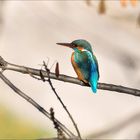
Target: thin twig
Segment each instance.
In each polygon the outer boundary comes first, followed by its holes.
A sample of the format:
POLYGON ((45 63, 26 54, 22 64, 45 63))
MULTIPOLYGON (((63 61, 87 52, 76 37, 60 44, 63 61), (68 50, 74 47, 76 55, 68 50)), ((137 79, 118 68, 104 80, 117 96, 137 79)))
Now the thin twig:
MULTIPOLYGON (((42 80, 43 82, 47 81, 48 82, 52 89, 54 93, 60 102, 64 109, 67 113, 71 120, 77 132, 79 138, 81 139, 80 131, 79 130, 72 116, 65 105, 64 104, 63 102, 57 93, 54 87, 53 86, 53 85, 49 76, 50 71, 47 67, 47 66, 43 60, 43 65, 44 65, 46 72, 47 70, 48 75, 48 79, 46 80, 44 76, 43 75, 42 70, 40 70, 40 78, 39 78, 35 76, 30 73, 28 74, 33 78, 38 80, 42 80)), ((54 115, 52 118, 53 123, 54 122, 55 125, 55 122, 53 121, 54 117, 53 119, 54 115)))
POLYGON ((79 138, 81 139, 81 135, 76 123, 75 122, 72 116, 65 105, 64 104, 63 102, 57 93, 54 87, 53 86, 52 82, 51 81, 49 77, 48 81, 53 91, 60 102, 67 113, 71 120, 77 132, 79 138))
POLYGON ((57 131, 57 137, 62 140, 66 140, 66 138, 63 132, 60 128, 60 127, 55 118, 55 114, 53 108, 50 108, 51 121, 52 119, 54 126, 54 127, 57 131))
MULTIPOLYGON (((45 61, 44 63, 43 61, 45 69, 48 75, 48 79, 47 80, 53 91, 56 96, 61 104, 68 115, 72 122, 75 128, 79 138, 81 139, 81 135, 79 130, 72 116, 65 105, 62 100, 57 93, 54 87, 50 78, 50 70, 48 69, 46 63, 45 65, 45 61)), ((40 72, 41 80, 42 78, 44 82, 45 78, 43 76, 42 69, 40 72)))
MULTIPOLYGON (((51 120, 51 115, 42 107, 36 102, 34 100, 24 93, 13 84, 1 73, 3 72, 0 72, 0 78, 12 89, 19 95, 23 98, 28 102, 34 106, 36 108, 47 117, 51 120)), ((63 131, 71 138, 72 137, 76 137, 72 132, 56 119, 55 120, 59 125, 62 131, 63 131)))
MULTIPOLYGON (((1 56, 0 59, 0 68, 2 68, 4 70, 10 70, 18 72, 25 74, 27 74, 31 73, 33 75, 39 76, 40 78, 40 70, 38 69, 31 68, 23 66, 13 64, 6 62, 1 56), (5 65, 2 64, 4 63, 5 65)), ((131 95, 138 96, 140 97, 140 90, 132 88, 126 87, 120 85, 116 85, 104 83, 98 83, 98 89, 104 90, 113 91, 120 93, 123 93, 131 95)), ((51 79, 53 79, 57 80, 71 83, 83 86, 87 86, 89 85, 84 85, 86 84, 76 78, 61 74, 60 73, 59 77, 56 77, 55 73, 50 72, 49 76, 50 76, 51 79)), ((48 76, 47 72, 42 70, 42 73, 44 77, 48 77, 48 76)))

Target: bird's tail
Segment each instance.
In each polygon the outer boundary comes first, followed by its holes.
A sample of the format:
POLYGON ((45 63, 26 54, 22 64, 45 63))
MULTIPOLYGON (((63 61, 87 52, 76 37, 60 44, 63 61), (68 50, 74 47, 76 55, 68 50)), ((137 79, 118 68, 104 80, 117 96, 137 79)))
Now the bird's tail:
POLYGON ((98 78, 96 77, 92 77, 94 78, 91 78, 89 82, 92 90, 95 94, 97 91, 98 78))
POLYGON ((91 81, 90 85, 93 92, 96 93, 97 91, 97 83, 94 82, 93 84, 91 81))

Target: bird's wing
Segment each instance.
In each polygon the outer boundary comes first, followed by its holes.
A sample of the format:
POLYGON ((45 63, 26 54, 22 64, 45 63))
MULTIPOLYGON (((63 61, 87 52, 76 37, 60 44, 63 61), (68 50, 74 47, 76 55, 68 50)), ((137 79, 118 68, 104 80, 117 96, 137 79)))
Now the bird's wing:
POLYGON ((89 81, 90 73, 91 66, 91 62, 90 57, 87 51, 83 51, 83 53, 82 51, 80 56, 79 54, 79 63, 78 64, 80 69, 83 74, 84 80, 85 78, 88 82, 89 81))
POLYGON ((93 58, 97 67, 98 76, 98 80, 100 76, 99 71, 99 67, 98 62, 95 55, 93 55, 93 58))
POLYGON ((88 80, 92 89, 92 90, 95 94, 97 90, 97 84, 99 77, 98 63, 96 57, 91 53, 93 52, 86 51, 82 53, 84 54, 83 55, 87 56, 87 58, 85 62, 85 65, 87 62, 88 66, 87 68, 88 73, 87 71, 89 78, 88 76, 88 80))
POLYGON ((84 79, 88 81, 89 81, 90 77, 92 72, 97 71, 97 64, 95 63, 97 63, 95 59, 94 61, 93 54, 91 52, 87 51, 81 51, 81 53, 75 54, 76 56, 75 57, 75 61, 78 66, 78 67, 83 75, 84 79))
POLYGON ((98 63, 96 57, 89 51, 82 51, 79 53, 73 53, 72 56, 71 61, 75 71, 76 71, 77 74, 79 79, 81 79, 89 81, 91 74, 91 73, 98 72, 98 63))

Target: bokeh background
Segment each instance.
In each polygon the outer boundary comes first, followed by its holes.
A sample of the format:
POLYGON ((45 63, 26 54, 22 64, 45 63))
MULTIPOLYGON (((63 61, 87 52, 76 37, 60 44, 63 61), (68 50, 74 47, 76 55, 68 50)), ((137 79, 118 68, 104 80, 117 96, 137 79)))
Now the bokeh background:
MULTIPOLYGON (((49 67, 51 67, 54 61, 58 61, 60 66, 60 73, 75 77, 77 77, 71 65, 70 59, 72 51, 69 48, 61 47, 55 44, 58 42, 70 42, 76 39, 86 39, 92 44, 93 50, 98 60, 100 72, 100 82, 116 84, 140 89, 140 2, 135 0, 111 1, 92 1, 88 0, 78 1, 46 1, 4 1, 0 1, 0 55, 9 62, 17 64, 36 68, 40 68, 43 60, 47 62, 49 57, 49 67)), ((129 95, 108 91, 97 90, 98 92, 95 96, 89 88, 53 80, 53 84, 60 96, 71 113, 77 124, 83 137, 90 138, 116 138, 121 139, 136 138, 140 138, 140 98, 129 95)), ((26 138, 44 138, 56 136, 56 132, 53 127, 53 124, 38 111, 27 102, 12 91, 4 82, 0 80, 0 139, 13 138, 19 139, 26 138)), ((64 110, 56 98, 48 84, 34 79, 26 75, 10 71, 5 71, 4 74, 19 88, 35 100, 48 111, 52 106, 55 111, 56 117, 70 129, 75 132, 73 126, 64 110)), ((54 66, 50 71, 54 72, 54 66)))

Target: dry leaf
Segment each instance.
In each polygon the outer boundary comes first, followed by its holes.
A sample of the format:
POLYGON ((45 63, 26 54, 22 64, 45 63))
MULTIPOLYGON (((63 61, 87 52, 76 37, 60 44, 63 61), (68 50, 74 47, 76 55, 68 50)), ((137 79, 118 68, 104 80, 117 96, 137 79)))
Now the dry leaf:
POLYGON ((55 74, 58 79, 59 75, 59 63, 57 61, 55 69, 55 74))
POLYGON ((91 0, 86 0, 86 4, 89 6, 93 5, 91 4, 91 0))
POLYGON ((99 7, 98 11, 100 14, 104 14, 106 11, 105 0, 100 0, 99 6, 98 9, 99 7))

